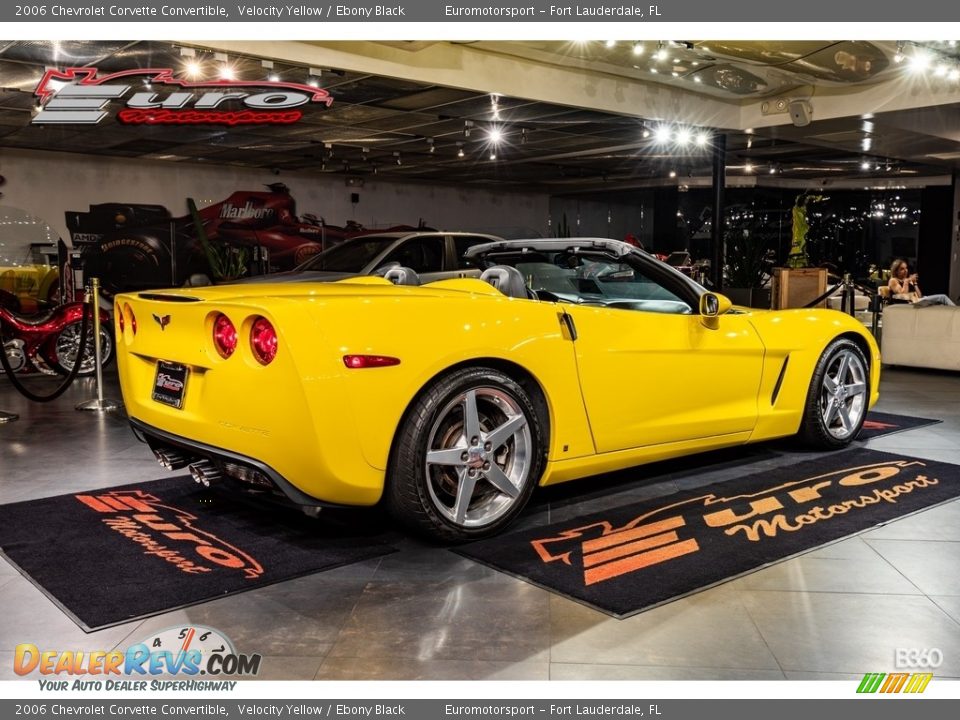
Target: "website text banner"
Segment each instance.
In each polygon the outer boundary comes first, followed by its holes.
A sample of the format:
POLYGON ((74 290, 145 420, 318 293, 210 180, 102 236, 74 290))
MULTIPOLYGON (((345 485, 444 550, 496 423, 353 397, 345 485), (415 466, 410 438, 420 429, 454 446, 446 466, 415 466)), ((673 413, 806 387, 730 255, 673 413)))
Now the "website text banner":
MULTIPOLYGON (((47 717, 65 716, 96 717, 125 716, 149 717, 196 716, 226 720, 267 717, 277 720, 301 720, 305 717, 338 718, 441 720, 508 718, 548 718, 552 720, 584 720, 588 718, 645 718, 649 720, 691 720, 708 717, 724 720, 766 720, 772 716, 782 720, 809 720, 814 717, 840 717, 847 713, 867 712, 860 700, 753 700, 747 699, 651 701, 647 699, 627 700, 497 700, 493 699, 461 700, 428 699, 363 701, 351 700, 239 700, 209 695, 205 700, 178 699, 137 701, 100 699, 82 700, 35 700, 24 703, 11 700, 0 701, 0 713, 6 718, 28 716, 47 717)), ((940 720, 954 715, 958 701, 944 700, 910 702, 910 720, 940 720)), ((902 702, 871 702, 869 710, 870 720, 902 720, 905 712, 902 702)))
POLYGON ((881 0, 870 3, 838 3, 833 0, 806 0, 801 3, 772 3, 767 0, 666 0, 629 2, 581 0, 575 2, 536 0, 488 1, 478 0, 388 0, 381 2, 350 0, 341 3, 293 0, 61 0, 53 2, 28 0, 24 3, 1 4, 0 22, 221 22, 284 23, 319 22, 374 22, 378 23, 467 22, 513 23, 518 22, 634 22, 639 23, 770 22, 954 22, 960 20, 960 3, 945 3, 940 0, 914 0, 909 3, 881 0))

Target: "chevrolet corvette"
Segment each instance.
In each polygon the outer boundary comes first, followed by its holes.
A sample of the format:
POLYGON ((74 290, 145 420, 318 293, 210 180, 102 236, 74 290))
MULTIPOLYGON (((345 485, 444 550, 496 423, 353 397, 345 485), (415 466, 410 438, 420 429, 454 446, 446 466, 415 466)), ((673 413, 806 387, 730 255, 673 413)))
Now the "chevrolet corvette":
POLYGON ((875 341, 860 323, 838 311, 814 309, 763 311, 738 308, 665 263, 626 243, 603 239, 502 240, 473 247, 466 254, 484 271, 480 278, 457 278, 422 284, 409 268, 392 268, 385 277, 357 277, 335 282, 234 285, 122 294, 115 301, 118 356, 123 396, 134 430, 167 469, 185 468, 202 484, 217 483, 314 512, 326 505, 384 506, 402 523, 442 541, 459 541, 498 533, 518 516, 535 488, 686 454, 793 435, 824 450, 845 447, 858 433, 868 409, 877 400, 881 358, 875 341))

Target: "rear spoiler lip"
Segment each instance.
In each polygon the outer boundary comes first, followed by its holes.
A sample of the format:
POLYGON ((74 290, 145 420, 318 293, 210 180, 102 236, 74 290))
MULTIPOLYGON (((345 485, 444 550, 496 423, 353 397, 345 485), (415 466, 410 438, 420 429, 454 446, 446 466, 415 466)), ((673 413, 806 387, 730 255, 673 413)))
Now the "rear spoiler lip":
POLYGON ((195 302, 202 302, 201 298, 182 295, 178 295, 152 292, 142 292, 137 295, 138 298, 151 301, 172 302, 182 303, 195 302))

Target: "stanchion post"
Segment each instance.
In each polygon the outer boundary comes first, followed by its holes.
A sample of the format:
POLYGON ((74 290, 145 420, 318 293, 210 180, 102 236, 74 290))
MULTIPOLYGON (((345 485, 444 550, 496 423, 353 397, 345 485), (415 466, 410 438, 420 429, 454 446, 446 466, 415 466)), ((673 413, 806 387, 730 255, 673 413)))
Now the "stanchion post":
MULTIPOLYGON (((98 277, 93 277, 91 281, 92 295, 94 351, 97 398, 76 405, 76 410, 102 412, 116 410, 120 405, 112 400, 105 400, 103 396, 102 367, 102 353, 100 341, 100 333, 101 327, 100 318, 99 295, 100 286, 98 277)), ((84 348, 79 348, 76 362, 82 363, 84 348)))

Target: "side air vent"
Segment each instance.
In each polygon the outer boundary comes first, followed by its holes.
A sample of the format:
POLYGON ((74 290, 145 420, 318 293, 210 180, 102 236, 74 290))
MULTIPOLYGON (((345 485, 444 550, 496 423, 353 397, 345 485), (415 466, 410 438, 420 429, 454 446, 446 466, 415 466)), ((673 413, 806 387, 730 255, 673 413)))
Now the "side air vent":
POLYGON ((202 299, 193 297, 177 295, 172 295, 160 293, 140 293, 138 297, 145 300, 168 302, 186 303, 193 302, 200 302, 202 299))
POLYGON ((771 406, 775 405, 777 398, 782 386, 789 360, 789 354, 784 360, 783 364, 773 390, 771 398, 771 406))

